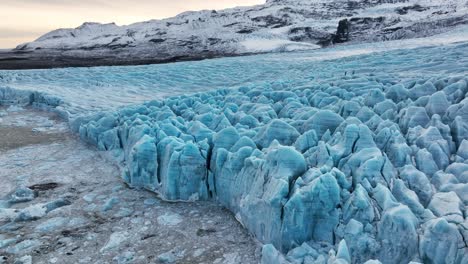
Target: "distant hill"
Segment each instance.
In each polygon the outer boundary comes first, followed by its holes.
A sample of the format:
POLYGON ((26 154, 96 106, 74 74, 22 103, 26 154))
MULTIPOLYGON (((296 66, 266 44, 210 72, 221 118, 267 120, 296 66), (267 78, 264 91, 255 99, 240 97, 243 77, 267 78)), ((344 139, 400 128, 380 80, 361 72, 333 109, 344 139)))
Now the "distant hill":
POLYGON ((462 24, 468 24, 468 2, 461 0, 429 0, 425 1, 409 0, 358 0, 354 1, 340 0, 268 0, 264 5, 234 8, 216 11, 208 10, 193 12, 185 12, 172 18, 142 22, 124 26, 114 24, 86 23, 75 29, 57 29, 42 36, 35 41, 23 44, 8 52, 0 52, 0 68, 46 68, 50 67, 137 64, 142 64, 190 60, 255 53, 313 49, 344 43, 369 42, 424 37, 440 33, 462 24))

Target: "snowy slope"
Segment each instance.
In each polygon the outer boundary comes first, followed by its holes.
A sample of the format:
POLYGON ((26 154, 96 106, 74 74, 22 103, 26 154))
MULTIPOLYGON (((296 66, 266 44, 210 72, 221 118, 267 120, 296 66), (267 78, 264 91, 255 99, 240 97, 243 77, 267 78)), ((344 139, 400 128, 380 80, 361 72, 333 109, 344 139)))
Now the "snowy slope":
POLYGON ((422 37, 444 32, 448 29, 468 22, 468 9, 467 2, 463 0, 450 0, 446 1, 434 0, 423 1, 417 0, 362 0, 358 1, 338 0, 327 1, 285 0, 271 0, 264 4, 251 7, 242 7, 216 11, 210 10, 183 13, 175 17, 161 20, 154 20, 123 26, 112 24, 86 23, 76 29, 59 29, 46 34, 33 42, 19 45, 15 51, 27 51, 30 56, 52 53, 56 58, 94 58, 104 60, 103 64, 128 63, 138 63, 190 59, 251 53, 312 49, 344 42, 367 42, 422 37))

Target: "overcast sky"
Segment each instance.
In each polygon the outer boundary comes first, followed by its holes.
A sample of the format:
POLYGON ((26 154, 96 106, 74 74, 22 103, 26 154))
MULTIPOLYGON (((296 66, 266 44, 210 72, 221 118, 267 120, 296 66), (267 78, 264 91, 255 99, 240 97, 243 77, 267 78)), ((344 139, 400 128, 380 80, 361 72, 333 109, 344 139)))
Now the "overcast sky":
POLYGON ((215 9, 220 9, 230 7, 251 5, 264 3, 266 0, 0 0, 0 48, 12 48, 22 43, 31 41, 45 33, 58 28, 73 28, 78 26, 85 22, 100 22, 105 23, 114 22, 121 25, 153 19, 170 17, 182 12, 190 10, 215 9))

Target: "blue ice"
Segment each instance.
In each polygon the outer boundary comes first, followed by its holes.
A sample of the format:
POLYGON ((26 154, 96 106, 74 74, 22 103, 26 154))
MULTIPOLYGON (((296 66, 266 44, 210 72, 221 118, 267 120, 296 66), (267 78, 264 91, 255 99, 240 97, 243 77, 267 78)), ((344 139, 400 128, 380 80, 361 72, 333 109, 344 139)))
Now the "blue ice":
POLYGON ((33 98, 25 90, 0 89, 2 102, 16 97, 18 101, 52 106, 73 116, 71 123, 82 139, 105 151, 111 151, 123 164, 123 178, 129 185, 159 193, 164 199, 189 201, 214 199, 230 210, 249 231, 264 245, 262 263, 408 263, 412 261, 424 263, 468 263, 468 209, 468 56, 468 44, 463 43, 446 46, 401 50, 326 61, 307 60, 313 53, 291 53, 150 66, 34 71, 25 73, 1 72, 2 86, 27 87, 36 76, 40 83, 61 86, 67 79, 74 88, 83 86, 83 80, 69 77, 74 74, 88 78, 89 91, 97 93, 97 98, 80 105, 80 99, 57 101, 38 92, 33 98), (128 86, 118 97, 123 99, 106 105, 100 96, 122 86, 128 86), (119 108, 114 107, 128 103, 135 104, 119 108), (48 74, 52 81, 41 80, 48 74), (161 91, 169 96, 163 99, 161 91))

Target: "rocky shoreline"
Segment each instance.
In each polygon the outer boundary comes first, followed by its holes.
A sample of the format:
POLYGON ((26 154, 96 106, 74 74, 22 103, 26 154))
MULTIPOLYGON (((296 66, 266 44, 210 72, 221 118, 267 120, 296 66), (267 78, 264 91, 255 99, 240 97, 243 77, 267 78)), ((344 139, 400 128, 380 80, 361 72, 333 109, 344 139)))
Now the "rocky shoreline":
POLYGON ((66 55, 64 56, 62 52, 53 50, 49 51, 29 52, 10 50, 5 51, 0 51, 0 70, 17 70, 40 69, 47 69, 71 67, 85 67, 108 66, 121 66, 144 65, 170 63, 186 61, 194 61, 224 57, 241 56, 233 54, 221 54, 211 53, 187 54, 179 56, 144 57, 136 58, 127 57, 123 56, 119 58, 112 55, 112 52, 104 50, 97 55, 86 51, 78 55, 66 55))

